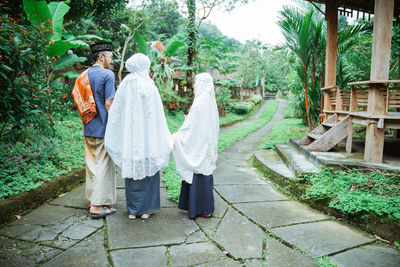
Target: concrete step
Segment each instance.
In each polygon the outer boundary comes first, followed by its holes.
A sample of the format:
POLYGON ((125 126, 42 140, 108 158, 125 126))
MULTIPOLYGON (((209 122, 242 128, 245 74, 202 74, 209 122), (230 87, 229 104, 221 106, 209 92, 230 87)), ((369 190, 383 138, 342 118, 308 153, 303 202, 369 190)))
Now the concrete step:
POLYGON ((257 150, 254 152, 254 156, 256 159, 258 161, 268 169, 266 170, 270 173, 281 176, 281 177, 289 179, 293 179, 295 175, 289 169, 279 156, 276 151, 263 149, 264 150, 257 150))
POLYGON ((277 144, 275 146, 277 154, 281 157, 283 161, 289 169, 290 171, 296 175, 298 175, 304 173, 316 173, 320 172, 320 169, 309 160, 300 152, 295 148, 289 144, 277 144))

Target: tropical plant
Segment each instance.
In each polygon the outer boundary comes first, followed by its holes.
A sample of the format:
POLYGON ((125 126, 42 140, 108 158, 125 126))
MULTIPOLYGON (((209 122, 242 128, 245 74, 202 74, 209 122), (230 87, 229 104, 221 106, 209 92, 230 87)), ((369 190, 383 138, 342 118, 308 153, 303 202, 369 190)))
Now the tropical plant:
MULTIPOLYGON (((295 54, 299 63, 295 68, 299 79, 303 88, 304 93, 294 87, 295 99, 295 103, 303 105, 297 108, 304 111, 305 119, 310 127, 314 127, 322 110, 321 105, 322 101, 320 88, 324 86, 324 72, 326 39, 325 35, 326 29, 326 24, 321 15, 310 5, 306 5, 303 10, 298 8, 285 6, 280 13, 280 20, 278 23, 286 40, 286 44, 291 51, 295 54)), ((359 34, 367 29, 362 24, 348 25, 345 18, 340 18, 340 27, 338 30, 338 68, 337 77, 339 84, 347 83, 352 77, 347 74, 345 65, 346 63, 345 54, 357 43, 356 39, 359 34)))
POLYGON ((88 35, 74 36, 70 33, 64 33, 63 24, 63 19, 70 7, 64 2, 52 2, 48 4, 44 1, 24 0, 23 5, 28 20, 21 21, 8 17, 6 8, 1 23, 1 40, 6 41, 1 48, 2 61, 0 75, 7 89, 1 92, 3 98, 1 110, 2 123, 0 133, 4 134, 4 130, 15 133, 19 129, 33 125, 44 130, 48 127, 42 122, 47 121, 54 135, 53 116, 55 112, 61 112, 67 104, 64 100, 67 86, 55 80, 60 77, 75 78, 78 74, 67 69, 77 63, 87 59, 73 54, 72 48, 90 48, 84 40, 93 39, 105 40, 95 35, 88 35))

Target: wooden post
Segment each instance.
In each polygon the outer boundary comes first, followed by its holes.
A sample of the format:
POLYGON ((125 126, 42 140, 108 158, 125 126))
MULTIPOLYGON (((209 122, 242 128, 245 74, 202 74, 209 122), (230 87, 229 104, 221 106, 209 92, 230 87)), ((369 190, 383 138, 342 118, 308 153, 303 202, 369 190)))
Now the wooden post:
MULTIPOLYGON (((335 0, 328 0, 326 3, 326 9, 327 31, 326 56, 325 75, 325 86, 336 86, 336 77, 337 55, 337 42, 338 20, 338 10, 337 5, 335 0)), ((330 102, 329 90, 324 90, 324 110, 332 110, 332 106, 330 102)))
MULTIPOLYGON (((394 0, 375 0, 374 15, 373 40, 370 81, 389 80, 390 57, 392 30, 393 24, 394 0)), ((367 162, 372 162, 381 163, 383 158, 384 136, 385 128, 379 129, 377 126, 377 121, 370 121, 367 127, 364 160, 367 162)), ((384 91, 385 87, 379 86, 374 86, 369 91, 367 113, 373 115, 381 115, 385 114, 385 104, 384 91)))

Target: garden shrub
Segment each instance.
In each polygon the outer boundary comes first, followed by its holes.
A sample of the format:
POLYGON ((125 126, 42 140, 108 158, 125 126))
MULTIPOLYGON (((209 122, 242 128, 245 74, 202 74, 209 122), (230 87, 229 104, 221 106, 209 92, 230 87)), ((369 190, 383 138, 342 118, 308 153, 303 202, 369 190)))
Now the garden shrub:
POLYGON ((262 96, 258 95, 256 95, 252 96, 250 99, 246 100, 253 103, 256 105, 262 102, 263 100, 262 96))
POLYGON ((254 108, 255 104, 251 102, 237 102, 239 103, 235 103, 232 108, 235 113, 240 115, 242 114, 246 114, 248 113, 254 108))
POLYGON ((323 168, 320 173, 310 174, 304 175, 300 178, 308 180, 311 184, 303 197, 306 199, 329 199, 329 207, 335 208, 346 214, 354 214, 367 215, 375 213, 380 216, 388 216, 392 218, 400 219, 400 172, 396 171, 391 172, 387 171, 372 171, 362 172, 356 169, 346 170, 337 170, 333 168, 323 168))

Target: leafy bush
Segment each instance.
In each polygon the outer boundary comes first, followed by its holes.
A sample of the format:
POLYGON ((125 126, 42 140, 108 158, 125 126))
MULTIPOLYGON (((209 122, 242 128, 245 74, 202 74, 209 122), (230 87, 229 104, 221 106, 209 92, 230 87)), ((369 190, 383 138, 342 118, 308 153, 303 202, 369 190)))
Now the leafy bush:
POLYGON ((263 99, 262 96, 258 95, 256 95, 252 96, 250 99, 246 100, 253 103, 256 105, 262 102, 263 99))
POLYGON ((30 25, 22 25, 20 20, 7 16, 7 9, 0 5, 1 18, 0 19, 0 39, 2 44, 0 47, 0 83, 4 86, 0 93, 1 102, 0 107, 0 136, 15 134, 17 130, 32 124, 40 126, 43 130, 48 125, 42 123, 43 115, 39 106, 41 103, 41 94, 38 96, 37 92, 44 90, 43 86, 46 82, 44 71, 49 60, 46 55, 45 50, 47 44, 42 32, 37 28, 30 25))
POLYGON ((251 102, 237 102, 239 103, 235 103, 232 107, 232 110, 237 114, 241 115, 242 114, 246 114, 248 113, 254 108, 255 104, 251 102))
POLYGON ((306 193, 303 197, 307 199, 330 199, 329 207, 335 208, 341 211, 345 214, 354 214, 367 215, 373 213, 382 216, 388 216, 393 218, 400 219, 400 172, 379 171, 369 172, 361 172, 355 169, 347 170, 336 170, 332 168, 324 168, 320 173, 312 174, 308 174, 301 177, 311 182, 311 186, 307 189, 306 193))
POLYGON ((46 1, 23 0, 25 15, 21 20, 9 16, 10 10, 0 3, 0 39, 2 43, 0 50, 0 82, 5 85, 6 89, 0 91, 1 102, 0 107, 0 138, 10 134, 17 135, 22 133, 21 129, 32 127, 42 130, 42 134, 48 134, 46 130, 51 129, 54 135, 54 126, 53 115, 65 109, 71 90, 56 79, 62 77, 75 78, 78 74, 67 69, 76 63, 85 61, 86 57, 79 57, 72 53, 71 49, 80 47, 89 49, 89 45, 82 40, 93 39, 103 39, 94 35, 83 35, 75 37, 70 32, 64 35, 63 22, 64 15, 68 12, 69 6, 64 2, 51 2, 47 5, 46 1))

